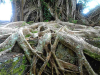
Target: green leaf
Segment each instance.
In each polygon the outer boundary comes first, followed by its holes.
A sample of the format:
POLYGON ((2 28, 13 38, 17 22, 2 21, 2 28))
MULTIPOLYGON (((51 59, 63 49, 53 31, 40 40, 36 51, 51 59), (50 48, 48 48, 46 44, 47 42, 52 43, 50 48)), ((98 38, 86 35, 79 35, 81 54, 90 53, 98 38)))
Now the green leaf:
POLYGON ((47 63, 47 66, 50 67, 50 65, 51 64, 47 63))

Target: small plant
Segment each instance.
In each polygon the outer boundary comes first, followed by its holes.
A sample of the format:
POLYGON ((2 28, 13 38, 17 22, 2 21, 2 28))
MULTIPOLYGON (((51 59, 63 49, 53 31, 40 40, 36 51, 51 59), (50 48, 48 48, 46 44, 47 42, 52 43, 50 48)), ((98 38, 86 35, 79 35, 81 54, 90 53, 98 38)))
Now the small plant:
POLYGON ((72 23, 76 24, 77 22, 77 20, 73 20, 72 23))
POLYGON ((26 35, 24 36, 26 37, 30 37, 32 35, 28 34, 26 35))
POLYGON ((47 66, 50 67, 50 65, 51 64, 47 63, 47 66))

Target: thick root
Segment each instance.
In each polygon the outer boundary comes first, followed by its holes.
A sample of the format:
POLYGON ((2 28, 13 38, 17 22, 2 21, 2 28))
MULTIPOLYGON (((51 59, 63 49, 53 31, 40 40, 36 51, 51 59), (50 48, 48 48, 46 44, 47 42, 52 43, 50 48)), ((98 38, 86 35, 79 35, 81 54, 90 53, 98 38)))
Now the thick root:
POLYGON ((55 75, 55 74, 59 75, 63 74, 64 75, 68 73, 74 73, 77 75, 77 74, 84 75, 84 71, 83 67, 84 65, 89 75, 96 75, 95 71, 93 69, 87 60, 84 54, 84 53, 91 57, 95 59, 96 57, 96 60, 100 61, 100 48, 94 46, 86 42, 87 35, 88 33, 88 38, 90 37, 95 38, 100 36, 100 35, 98 35, 100 31, 100 29, 95 29, 96 27, 93 28, 93 27, 84 26, 80 25, 76 25, 71 23, 65 22, 58 22, 60 23, 52 22, 39 22, 41 23, 37 23, 27 26, 27 23, 25 26, 19 27, 18 22, 17 24, 19 28, 14 30, 14 29, 7 34, 7 32, 9 29, 9 27, 7 31, 7 26, 8 28, 10 25, 13 29, 14 27, 14 26, 12 27, 13 24, 10 24, 3 28, 3 32, 5 27, 6 29, 6 33, 5 34, 1 34, 0 39, 5 38, 7 38, 4 42, 0 44, 0 55, 4 54, 9 51, 11 51, 15 44, 17 42, 19 45, 23 50, 25 54, 31 65, 30 74, 40 75, 42 74, 55 75), (70 63, 71 62, 66 62, 65 60, 59 59, 56 55, 57 48, 59 43, 66 47, 67 48, 71 50, 75 53, 78 59, 77 64, 78 62, 78 65, 70 63), (95 33, 95 35, 93 34, 91 33, 95 33), (96 56, 97 54, 98 56, 98 57, 96 56), (9 34, 12 33, 14 34, 9 34), (42 62, 39 62, 40 61, 42 62))

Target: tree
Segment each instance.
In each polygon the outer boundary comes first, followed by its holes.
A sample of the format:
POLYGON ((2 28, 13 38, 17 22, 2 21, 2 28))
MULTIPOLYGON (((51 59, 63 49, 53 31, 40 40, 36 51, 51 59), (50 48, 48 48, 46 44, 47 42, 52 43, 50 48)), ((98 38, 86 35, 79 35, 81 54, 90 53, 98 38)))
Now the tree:
MULTIPOLYGON (((17 8, 19 8, 22 10, 22 7, 23 9, 23 13, 24 17, 23 15, 24 21, 28 21, 31 17, 32 19, 31 20, 35 22, 39 21, 43 21, 43 17, 45 21, 46 18, 47 20, 52 17, 53 18, 56 20, 60 20, 67 21, 71 18, 75 18, 76 3, 76 0, 70 0, 72 1, 68 0, 48 0, 50 1, 44 0, 24 0, 24 2, 21 2, 20 0, 20 5, 24 5, 22 6, 24 7, 20 6, 20 8, 18 5, 18 0, 16 4, 17 4, 17 8), (47 14, 45 13, 47 10, 48 13, 47 14), (33 16, 31 16, 32 14, 33 16), (34 12, 34 15, 33 14, 34 12)), ((18 11, 21 11, 19 10, 15 9, 18 11)), ((18 13, 17 16, 19 15, 18 13)), ((51 18, 50 20, 52 20, 51 18)))
POLYGON ((20 7, 21 7, 20 10, 21 8, 20 12, 21 10, 20 15, 20 21, 23 21, 24 16, 23 18, 24 14, 23 16, 23 10, 24 0, 20 0, 20 4, 21 2, 20 7))
MULTIPOLYGON (((17 18, 16 22, 17 21, 19 21, 23 19, 23 20, 27 22, 31 21, 35 22, 48 21, 54 20, 61 21, 68 21, 73 23, 77 23, 81 24, 90 25, 94 26, 94 25, 98 24, 99 20, 99 17, 98 17, 98 21, 94 22, 96 21, 93 21, 93 18, 97 17, 96 15, 91 15, 95 13, 94 11, 91 11, 90 16, 87 16, 89 17, 83 15, 81 12, 82 12, 83 8, 85 8, 86 4, 90 1, 88 0, 79 0, 79 3, 80 5, 77 4, 77 0, 48 0, 50 1, 44 0, 27 0, 21 1, 23 0, 19 1, 17 0, 16 2, 16 6, 17 5, 15 9, 17 9, 13 12, 15 13, 16 10, 16 16, 15 20, 17 18), (78 7, 80 9, 78 10, 78 7), (80 13, 79 11, 80 10, 81 10, 80 13), (77 8, 76 7, 77 5, 77 8)), ((15 15, 14 16, 15 18, 15 15)))
MULTIPOLYGON (((77 74, 84 75, 96 75, 95 71, 93 69, 87 60, 84 54, 85 54, 98 61, 100 61, 99 56, 100 58, 100 49, 86 42, 85 38, 86 39, 92 38, 93 40, 98 39, 99 36, 100 38, 99 32, 100 28, 98 27, 90 27, 81 25, 77 25, 72 23, 64 22, 46 22, 34 23, 33 25, 29 25, 22 21, 21 22, 17 22, 11 23, 5 26, 6 27, 1 27, 0 30, 3 30, 1 31, 0 32, 0 39, 8 38, 4 41, 4 42, 0 44, 0 55, 4 54, 7 52, 11 51, 16 42, 18 43, 18 44, 23 50, 27 58, 31 65, 30 75, 31 74, 39 74, 37 75, 46 74, 50 74, 48 75, 55 74, 68 74, 68 73, 73 75, 77 74), (64 57, 64 56, 70 58, 66 60, 65 61, 64 57), (75 65, 75 60, 78 63, 76 64, 75 65), (82 67, 84 66, 86 69, 86 70, 82 67), (85 73, 82 72, 85 71, 85 73), (6 32, 1 32, 4 31, 6 32), (88 33, 87 31, 88 29, 88 33), (65 52, 64 50, 65 48, 65 52), (68 53, 68 57, 67 55, 68 53), (68 61, 69 60, 71 61, 68 61), (87 73, 89 74, 86 74, 87 73)), ((98 74, 100 73, 96 71, 98 74)))
MULTIPOLYGON (((12 49, 15 45, 16 41, 17 42, 24 52, 25 55, 30 63, 31 67, 30 68, 30 75, 34 74, 37 75, 83 75, 99 75, 100 73, 100 67, 98 64, 97 68, 99 69, 95 70, 94 68, 91 64, 91 61, 88 61, 87 56, 93 59, 92 61, 99 61, 100 63, 100 48, 98 47, 98 43, 100 35, 99 36, 100 28, 100 27, 96 26, 97 27, 92 27, 83 25, 73 24, 75 23, 63 22, 64 21, 68 21, 75 22, 76 17, 78 17, 82 19, 82 21, 85 20, 85 23, 88 22, 85 18, 76 13, 76 0, 24 0, 23 5, 23 19, 25 20, 18 22, 14 22, 7 25, 3 27, 0 27, 0 39, 4 39, 7 38, 4 42, 0 44, 0 55, 4 54, 8 52, 12 51, 12 49), (26 21, 33 21, 35 22, 47 20, 52 20, 52 19, 56 21, 44 22, 35 23, 31 25, 30 25, 25 22, 23 22, 26 21), (96 45, 91 43, 91 39, 93 43, 93 41, 96 41, 97 47, 96 45)), ((20 15, 20 9, 18 9, 17 14, 17 18, 19 17, 18 15, 20 15)), ((17 2, 15 6, 20 7, 18 2, 16 1, 17 2)))

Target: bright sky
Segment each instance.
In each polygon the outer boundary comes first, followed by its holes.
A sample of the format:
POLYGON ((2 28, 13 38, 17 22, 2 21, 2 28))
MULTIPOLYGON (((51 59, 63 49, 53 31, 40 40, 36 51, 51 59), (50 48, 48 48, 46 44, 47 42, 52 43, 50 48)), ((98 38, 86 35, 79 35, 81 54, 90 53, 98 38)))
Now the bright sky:
POLYGON ((12 13, 12 8, 10 0, 5 0, 6 3, 3 4, 2 2, 0 5, 0 20, 5 20, 10 21, 10 20, 12 13))
POLYGON ((92 1, 87 4, 87 8, 84 9, 83 12, 85 14, 89 12, 89 10, 95 8, 99 3, 100 5, 100 0, 90 0, 92 1))

